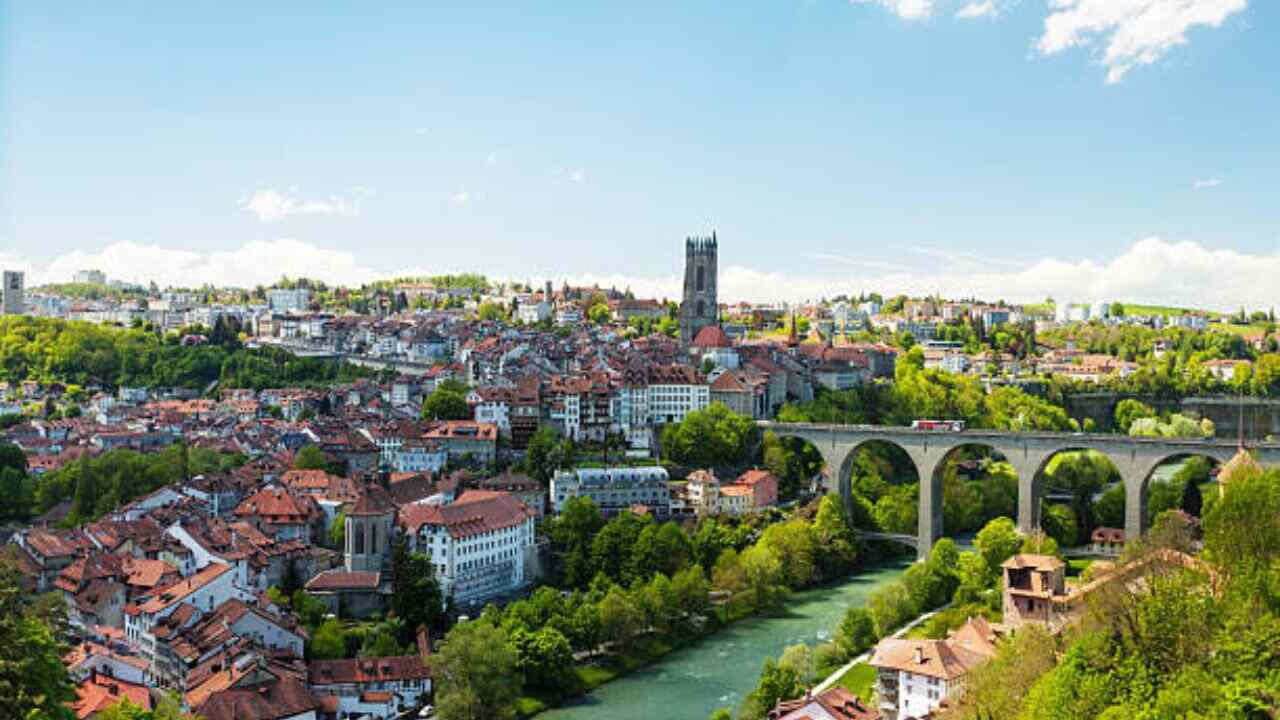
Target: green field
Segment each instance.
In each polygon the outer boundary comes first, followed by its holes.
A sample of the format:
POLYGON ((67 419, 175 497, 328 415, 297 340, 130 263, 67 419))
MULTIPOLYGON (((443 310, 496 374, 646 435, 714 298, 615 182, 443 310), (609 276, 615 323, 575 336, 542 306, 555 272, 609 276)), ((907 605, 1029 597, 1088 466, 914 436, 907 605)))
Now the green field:
POLYGON ((858 663, 853 666, 837 680, 837 684, 847 689, 869 706, 872 702, 872 689, 876 676, 875 668, 865 663, 858 663))

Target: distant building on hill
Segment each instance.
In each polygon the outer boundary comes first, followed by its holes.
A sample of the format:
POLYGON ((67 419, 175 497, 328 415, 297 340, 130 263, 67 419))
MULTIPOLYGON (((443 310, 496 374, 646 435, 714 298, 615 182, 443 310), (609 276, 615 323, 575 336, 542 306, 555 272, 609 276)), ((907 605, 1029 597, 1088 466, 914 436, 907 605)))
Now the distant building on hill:
POLYGON ((25 313, 25 298, 24 273, 20 271, 6 271, 0 275, 2 282, 0 286, 0 315, 21 315, 25 313))

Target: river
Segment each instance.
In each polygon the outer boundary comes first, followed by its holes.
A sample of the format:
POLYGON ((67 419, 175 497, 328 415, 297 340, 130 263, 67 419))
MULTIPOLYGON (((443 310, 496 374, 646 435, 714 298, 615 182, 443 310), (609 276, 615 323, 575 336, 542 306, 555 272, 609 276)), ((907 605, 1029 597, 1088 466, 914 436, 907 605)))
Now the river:
POLYGON ((538 720, 705 720, 717 707, 737 708, 756 683, 765 657, 777 657, 786 646, 803 642, 813 646, 828 639, 848 607, 863 604, 871 592, 899 578, 910 563, 905 561, 864 571, 840 583, 791 595, 780 615, 741 620, 693 645, 676 651, 650 666, 605 684, 571 705, 539 713, 538 720))

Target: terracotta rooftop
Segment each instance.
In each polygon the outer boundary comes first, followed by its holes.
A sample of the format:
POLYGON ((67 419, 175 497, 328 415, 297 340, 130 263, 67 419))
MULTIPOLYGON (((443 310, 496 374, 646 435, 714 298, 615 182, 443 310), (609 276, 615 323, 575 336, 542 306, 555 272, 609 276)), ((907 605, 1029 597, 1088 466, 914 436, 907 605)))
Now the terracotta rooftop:
POLYGON ((727 348, 732 347, 732 343, 719 325, 709 325, 702 328, 696 335, 690 343, 690 347, 699 348, 727 348))
POLYGON ((76 688, 77 700, 70 706, 79 720, 84 720, 125 699, 147 710, 151 710, 152 704, 148 687, 94 673, 76 688))
POLYGON ((424 525, 443 526, 453 538, 462 538, 490 531, 504 529, 518 524, 533 516, 532 512, 520 501, 509 493, 481 490, 468 490, 456 499, 454 503, 441 506, 422 504, 409 505, 402 508, 399 514, 399 522, 411 532, 416 533, 424 525))
POLYGON ((891 638, 880 641, 869 664, 875 667, 892 669, 947 680, 957 679, 988 660, 991 656, 979 650, 945 640, 914 640, 891 638))
POLYGON ((339 569, 332 569, 319 573, 306 583, 306 589, 312 591, 345 590, 375 590, 380 586, 381 576, 380 572, 352 571, 347 571, 339 569))
POLYGON ((1028 568, 1043 571, 1051 571, 1065 567, 1065 563, 1059 558, 1052 556, 1028 554, 1019 554, 1011 557, 1002 563, 1001 567, 1007 569, 1019 569, 1028 568))
POLYGON ((140 611, 146 613, 157 613, 175 603, 180 602, 190 595, 208 585, 233 569, 231 565, 220 563, 212 563, 190 577, 163 589, 151 596, 139 607, 140 611))

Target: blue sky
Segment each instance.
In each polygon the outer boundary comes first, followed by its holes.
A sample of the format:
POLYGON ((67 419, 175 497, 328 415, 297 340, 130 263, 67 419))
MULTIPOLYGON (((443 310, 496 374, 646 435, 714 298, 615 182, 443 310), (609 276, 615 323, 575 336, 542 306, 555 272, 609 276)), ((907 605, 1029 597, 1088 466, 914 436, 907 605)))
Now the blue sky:
POLYGON ((759 3, 538 4, 312 3, 57 3, 0 1, 0 261, 49 280, 92 265, 129 279, 258 283, 287 272, 351 281, 404 272, 472 269, 515 279, 600 280, 661 294, 675 290, 684 235, 718 230, 728 299, 799 299, 845 290, 973 292, 1024 300, 1071 292, 1085 299, 1147 300, 1224 307, 1268 304, 1280 262, 1279 146, 1280 5, 1259 0, 823 0, 759 3), (1224 287, 1221 274, 1245 275, 1224 287))

